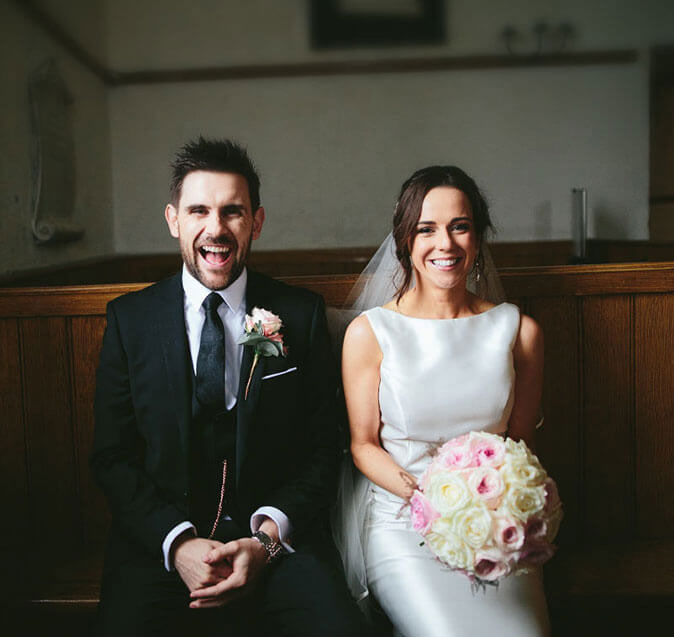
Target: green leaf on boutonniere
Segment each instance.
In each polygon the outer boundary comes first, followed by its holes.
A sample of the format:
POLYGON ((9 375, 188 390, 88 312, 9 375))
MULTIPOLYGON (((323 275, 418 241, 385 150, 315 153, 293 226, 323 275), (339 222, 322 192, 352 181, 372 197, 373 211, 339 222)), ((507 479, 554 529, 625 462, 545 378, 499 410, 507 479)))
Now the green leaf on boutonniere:
POLYGON ((245 334, 237 340, 237 344, 241 344, 249 346, 255 346, 261 342, 265 342, 269 340, 268 338, 262 335, 252 334, 245 334))
POLYGON ((262 354, 266 356, 271 356, 278 357, 281 352, 281 348, 278 343, 267 341, 259 342, 257 346, 262 354))

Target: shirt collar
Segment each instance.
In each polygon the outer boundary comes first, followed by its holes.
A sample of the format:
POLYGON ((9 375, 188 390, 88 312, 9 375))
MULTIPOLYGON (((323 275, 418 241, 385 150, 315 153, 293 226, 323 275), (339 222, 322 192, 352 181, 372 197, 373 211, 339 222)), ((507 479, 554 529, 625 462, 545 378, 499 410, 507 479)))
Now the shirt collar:
MULTIPOLYGON (((213 291, 205 286, 192 275, 183 263, 182 276, 182 284, 186 300, 189 305, 198 310, 200 309, 206 297, 213 291)), ((244 301, 247 282, 247 271, 245 266, 237 279, 226 288, 222 290, 214 291, 219 294, 233 313, 237 312, 244 301)))

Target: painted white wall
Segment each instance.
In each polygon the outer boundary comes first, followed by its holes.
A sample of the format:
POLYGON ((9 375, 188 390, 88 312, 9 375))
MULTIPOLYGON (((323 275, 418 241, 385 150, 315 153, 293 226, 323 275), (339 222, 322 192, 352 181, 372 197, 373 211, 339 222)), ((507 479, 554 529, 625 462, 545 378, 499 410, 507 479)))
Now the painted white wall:
POLYGON ((167 193, 168 157, 185 140, 199 135, 232 136, 246 143, 262 174, 262 197, 268 219, 257 249, 377 245, 387 232, 399 185, 414 169, 434 163, 456 163, 475 176, 491 200, 500 240, 557 239, 570 237, 570 188, 587 186, 596 222, 603 222, 603 235, 637 238, 646 237, 648 176, 647 101, 625 97, 624 85, 637 86, 643 77, 640 66, 438 73, 206 83, 117 89, 111 101, 117 246, 121 252, 163 251, 173 246, 161 216, 167 193))
MULTIPOLYGON (((326 51, 314 51, 310 47, 308 0, 196 0, 190 3, 179 0, 105 0, 107 8, 108 59, 114 69, 125 70, 201 67, 206 63, 215 66, 255 63, 315 61, 320 59, 376 58, 387 57, 495 53, 504 51, 499 35, 506 24, 528 33, 535 22, 545 21, 552 26, 569 21, 577 28, 572 50, 636 47, 673 41, 674 6, 670 0, 501 0, 446 0, 448 40, 444 45, 326 51)), ((523 48, 534 44, 525 37, 521 44, 523 48)))
MULTIPOLYGON (((0 6, 0 133, 0 276, 23 270, 70 262, 110 253, 114 250, 111 179, 111 159, 107 92, 101 82, 68 55, 29 21, 12 3, 2 0, 0 6), (38 246, 33 240, 31 228, 30 118, 28 96, 28 76, 49 57, 54 57, 74 100, 72 113, 75 141, 76 175, 76 194, 72 221, 86 229, 83 239, 67 244, 38 246)), ((69 7, 74 13, 78 4, 83 15, 98 16, 103 5, 98 4, 98 14, 86 0, 74 0, 69 7)), ((102 42, 105 36, 99 21, 98 39, 102 42)), ((87 30, 87 39, 93 34, 87 30)))
POLYGON ((108 3, 108 57, 117 70, 162 69, 262 63, 439 55, 497 54, 505 51, 499 35, 508 23, 525 33, 518 45, 524 50, 532 46, 531 26, 541 19, 554 26, 567 20, 577 31, 570 50, 638 48, 640 61, 627 65, 538 69, 491 70, 237 81, 125 87, 112 90, 111 116, 116 248, 121 252, 165 251, 173 245, 164 228, 161 213, 166 199, 169 156, 181 143, 197 135, 231 136, 246 144, 262 172, 262 195, 269 217, 257 249, 376 245, 388 230, 393 203, 401 182, 416 168, 433 163, 456 163, 473 175, 490 197, 501 240, 565 239, 571 237, 571 187, 588 187, 590 210, 589 234, 598 238, 648 238, 648 46, 674 41, 674 3, 653 0, 553 1, 449 0, 447 44, 441 46, 315 52, 310 47, 307 6, 305 0, 251 0, 245 3, 208 0, 193 3, 117 0, 108 3))
MULTIPOLYGON (((0 4, 3 86, 0 137, 1 272, 107 253, 147 253, 176 249, 163 222, 171 155, 184 141, 197 135, 231 136, 247 144, 262 173, 262 192, 269 219, 257 248, 376 245, 387 231, 398 186, 416 167, 448 161, 466 168, 483 187, 491 200, 500 240, 561 239, 570 237, 570 188, 583 185, 589 189, 591 237, 647 238, 648 199, 648 47, 674 41, 674 3, 666 0, 561 1, 513 0, 448 0, 448 42, 443 46, 317 51, 311 50, 306 0, 203 0, 187 3, 176 0, 39 0, 89 52, 117 71, 348 59, 503 53, 500 31, 509 24, 526 33, 540 19, 554 26, 568 20, 577 30, 570 50, 637 48, 641 57, 635 65, 468 71, 213 82, 106 88, 4 0, 0 4), (84 241, 52 249, 34 246, 29 230, 29 122, 25 84, 29 71, 48 54, 56 56, 76 99, 75 123, 78 185, 75 218, 88 229, 84 241)), ((518 44, 524 49, 534 46, 528 34, 518 44)))

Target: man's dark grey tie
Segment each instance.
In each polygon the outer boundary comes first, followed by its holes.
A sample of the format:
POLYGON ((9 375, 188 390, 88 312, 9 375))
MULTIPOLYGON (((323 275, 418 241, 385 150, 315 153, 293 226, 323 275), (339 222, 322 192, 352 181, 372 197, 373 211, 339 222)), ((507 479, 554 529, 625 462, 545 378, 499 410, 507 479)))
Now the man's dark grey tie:
POLYGON ((217 311, 223 300, 219 294, 213 292, 206 297, 202 305, 205 309, 206 317, 202 332, 197 360, 196 387, 196 397, 201 405, 211 405, 225 402, 225 339, 223 323, 217 311))

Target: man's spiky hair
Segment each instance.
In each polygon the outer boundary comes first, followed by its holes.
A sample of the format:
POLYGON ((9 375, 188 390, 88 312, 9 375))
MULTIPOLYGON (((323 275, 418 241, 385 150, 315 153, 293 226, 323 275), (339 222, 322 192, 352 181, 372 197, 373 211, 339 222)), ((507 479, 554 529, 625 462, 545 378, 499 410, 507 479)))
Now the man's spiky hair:
POLYGON ((190 173, 196 171, 227 172, 240 175, 247 180, 252 212, 260 208, 260 179, 255 167, 244 148, 232 140, 226 139, 207 139, 201 136, 197 140, 186 143, 176 154, 172 163, 172 173, 170 185, 170 194, 173 205, 177 207, 179 202, 184 178, 190 173))

